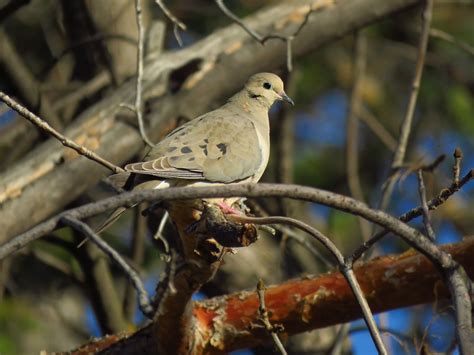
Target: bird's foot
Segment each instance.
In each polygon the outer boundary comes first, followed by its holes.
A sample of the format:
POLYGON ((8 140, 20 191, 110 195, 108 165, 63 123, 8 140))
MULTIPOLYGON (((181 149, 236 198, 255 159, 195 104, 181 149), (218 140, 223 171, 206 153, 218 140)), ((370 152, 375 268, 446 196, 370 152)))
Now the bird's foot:
POLYGON ((220 201, 215 204, 222 210, 223 214, 232 214, 241 215, 242 213, 242 212, 230 206, 225 202, 224 201, 220 201))

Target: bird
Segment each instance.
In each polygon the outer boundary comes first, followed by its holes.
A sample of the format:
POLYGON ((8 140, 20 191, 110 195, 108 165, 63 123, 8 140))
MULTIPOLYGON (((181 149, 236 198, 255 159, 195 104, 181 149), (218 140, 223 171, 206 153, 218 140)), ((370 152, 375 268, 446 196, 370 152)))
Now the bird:
MULTIPOLYGON (((187 122, 170 132, 165 138, 152 148, 142 161, 128 164, 124 167, 125 173, 118 173, 115 179, 124 181, 124 190, 151 189, 159 189, 174 186, 207 186, 216 184, 255 183, 260 180, 268 163, 270 152, 270 132, 268 111, 276 101, 284 101, 294 106, 293 100, 285 93, 283 80, 275 74, 265 72, 252 75, 241 90, 228 99, 224 105, 187 122)), ((115 221, 129 206, 125 206, 114 211, 95 232, 100 233, 115 221)), ((224 201, 218 205, 225 211, 227 205, 224 201)))

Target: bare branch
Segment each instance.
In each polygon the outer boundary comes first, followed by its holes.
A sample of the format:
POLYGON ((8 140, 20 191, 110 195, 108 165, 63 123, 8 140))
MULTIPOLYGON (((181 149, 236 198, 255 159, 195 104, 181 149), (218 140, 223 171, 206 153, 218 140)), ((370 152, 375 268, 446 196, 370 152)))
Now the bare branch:
POLYGON ((173 14, 164 4, 162 0, 155 0, 156 4, 160 7, 162 11, 165 15, 173 24, 173 32, 176 39, 180 47, 183 47, 183 43, 179 33, 179 29, 183 30, 184 32, 187 28, 186 25, 182 22, 175 16, 173 14))
POLYGON ((422 169, 417 170, 417 175, 419 187, 418 187, 420 198, 423 215, 423 220, 426 232, 428 237, 433 241, 435 241, 436 237, 432 227, 429 212, 428 206, 426 198, 426 191, 423 178, 423 173, 422 169))
MULTIPOLYGON (((436 197, 427 202, 428 208, 430 210, 434 210, 448 199, 462 187, 469 182, 474 178, 474 169, 471 169, 459 182, 459 184, 451 184, 449 187, 442 190, 440 192, 436 197)), ((354 261, 358 260, 362 255, 381 239, 389 233, 386 229, 374 235, 369 241, 363 243, 359 248, 355 250, 351 257, 354 261)), ((422 215, 423 211, 421 206, 414 208, 409 211, 398 217, 400 221, 407 222, 411 221, 413 219, 422 215)))
POLYGON ((292 59, 292 45, 293 41, 301 31, 308 21, 310 16, 312 12, 320 9, 320 7, 324 7, 326 5, 321 3, 321 6, 308 6, 308 9, 303 20, 299 26, 294 33, 290 35, 272 34, 263 36, 256 31, 252 29, 243 21, 237 16, 225 5, 223 0, 215 0, 217 5, 225 15, 238 25, 254 39, 258 42, 263 45, 269 40, 274 39, 280 40, 286 43, 287 49, 287 68, 288 72, 291 72, 293 68, 292 59))
MULTIPOLYGON (((365 202, 365 198, 362 189, 359 172, 359 123, 356 114, 362 104, 361 101, 361 89, 363 77, 365 73, 367 50, 367 40, 362 32, 358 31, 355 35, 355 47, 354 51, 355 59, 353 75, 353 83, 347 120, 346 157, 346 169, 347 181, 351 195, 356 199, 365 202)), ((367 221, 360 218, 358 220, 363 240, 367 240, 370 238, 371 228, 367 221)))
POLYGON ((156 3, 161 9, 166 16, 171 21, 182 30, 184 31, 187 29, 186 25, 182 22, 175 16, 171 13, 171 12, 164 4, 162 0, 155 0, 156 3))
POLYGON ((425 3, 422 15, 422 26, 419 43, 415 72, 411 88, 411 92, 405 117, 402 124, 398 145, 392 163, 392 169, 396 169, 402 165, 404 160, 409 137, 420 85, 425 59, 429 36, 429 31, 431 24, 433 0, 426 0, 425 3))
POLYGON ((439 29, 431 28, 429 32, 430 36, 441 39, 453 44, 466 52, 471 55, 474 56, 474 47, 464 41, 461 40, 448 33, 443 31, 439 29))
MULTIPOLYGON (((339 272, 335 271, 311 277, 304 277, 267 287, 265 294, 267 309, 272 315, 272 322, 284 325, 286 334, 290 335, 351 321, 360 318, 361 314, 351 290, 339 272)), ((378 313, 398 308, 447 299, 449 295, 445 287, 439 287, 441 279, 437 270, 425 256, 412 250, 403 254, 380 257, 356 266, 354 271, 366 294, 371 308, 378 313), (387 279, 386 274, 390 273, 391 277, 387 279), (435 287, 438 292, 432 292, 435 287)), ((255 292, 242 291, 192 303, 190 308, 194 323, 198 326, 190 330, 192 336, 198 343, 195 348, 204 347, 211 351, 219 348, 221 352, 228 352, 239 349, 255 347, 269 341, 266 332, 252 326, 258 319, 258 298, 255 292), (225 329, 232 329, 231 332, 221 331, 222 327, 216 327, 216 323, 224 320, 225 329)), ((147 350, 156 346, 156 338, 152 324, 131 335, 126 333, 127 341, 117 342, 124 336, 106 337, 85 345, 71 354, 80 354, 102 350, 105 355, 128 352, 134 353, 139 349, 147 350)), ((440 246, 444 251, 451 254, 468 272, 471 278, 474 274, 474 238, 465 238, 461 243, 440 246)))
POLYGON ((18 53, 8 35, 0 24, 0 62, 5 70, 12 78, 15 86, 27 106, 39 108, 39 115, 43 117, 50 125, 59 130, 63 129, 63 124, 46 96, 40 90, 41 85, 31 71, 30 67, 25 60, 24 55, 18 53))
MULTIPOLYGON (((141 214, 142 205, 137 207, 134 212, 133 235, 131 249, 131 256, 133 264, 138 268, 143 262, 145 251, 145 239, 147 228, 146 219, 141 214)), ((133 283, 129 283, 126 288, 123 305, 125 315, 130 322, 134 320, 136 304, 135 303, 135 288, 133 283)))
MULTIPOLYGON (((120 195, 111 197, 94 203, 90 203, 74 209, 68 210, 42 223, 4 244, 0 249, 0 260, 16 251, 32 241, 37 239, 55 229, 61 217, 66 214, 79 219, 86 218, 125 205, 138 203, 142 201, 173 200, 218 197, 285 197, 305 200, 321 204, 347 212, 362 216, 374 223, 386 228, 390 231, 403 237, 411 244, 419 250, 428 248, 430 252, 437 254, 437 248, 426 238, 418 239, 420 233, 384 212, 371 209, 364 204, 349 197, 319 189, 296 185, 262 184, 242 184, 233 185, 206 187, 179 187, 160 190, 149 190, 128 192, 120 195)), ((438 197, 427 203, 430 209, 440 204, 466 183, 471 180, 474 169, 465 176, 455 188, 443 190, 438 197)), ((405 221, 421 215, 421 207, 410 211, 401 217, 401 221, 405 221)))
POLYGON ((0 100, 32 123, 57 139, 65 146, 75 150, 78 154, 82 155, 91 160, 94 161, 116 173, 123 172, 123 169, 106 160, 87 148, 78 144, 71 140, 70 140, 57 131, 46 122, 37 116, 26 108, 22 106, 3 92, 0 91, 0 100))
POLYGON ((395 138, 391 134, 377 119, 374 114, 362 105, 359 105, 357 115, 360 120, 365 123, 387 148, 394 152, 396 148, 397 142, 395 138))
POLYGON ((453 157, 454 155, 455 162, 453 166, 453 184, 458 185, 459 185, 460 181, 459 182, 460 170, 460 166, 463 156, 461 149, 458 147, 457 147, 454 152, 453 157))
POLYGON ((364 316, 364 319, 370 332, 372 338, 377 349, 380 354, 388 354, 383 343, 372 313, 368 305, 368 303, 358 282, 352 269, 352 264, 347 264, 343 255, 330 239, 319 231, 301 221, 288 217, 275 216, 265 217, 251 217, 236 215, 230 215, 229 218, 242 223, 267 224, 277 224, 279 223, 291 225, 300 229, 306 232, 323 244, 334 257, 338 264, 339 269, 347 281, 356 298, 364 316))
POLYGON ((286 355, 287 353, 281 341, 278 336, 278 332, 284 331, 284 328, 280 325, 272 325, 269 319, 268 312, 265 306, 265 294, 264 296, 265 287, 263 281, 260 279, 257 284, 257 293, 259 301, 259 312, 261 319, 264 324, 266 329, 271 335, 274 342, 278 349, 281 354, 286 355))
POLYGON ((60 221, 78 231, 88 238, 93 242, 105 253, 123 270, 134 285, 138 293, 138 299, 141 310, 146 316, 152 317, 154 313, 149 301, 149 297, 139 276, 136 271, 129 266, 117 251, 110 246, 102 239, 85 223, 69 215, 65 214, 60 221))
POLYGON ((433 0, 426 0, 422 13, 422 26, 419 40, 414 77, 411 86, 411 91, 407 108, 400 130, 400 134, 396 150, 392 162, 391 166, 393 174, 389 179, 385 186, 384 186, 380 204, 380 209, 385 210, 389 202, 398 176, 396 173, 403 164, 404 161, 409 138, 416 104, 424 65, 429 36, 429 31, 431 23, 433 0))
MULTIPOLYGON (((276 286, 268 287, 266 291, 267 308, 273 314, 272 323, 281 323, 289 335, 350 321, 360 316, 359 310, 355 311, 356 302, 347 283, 342 281, 339 271, 307 279, 291 280, 276 286)), ((433 288, 440 283, 440 277, 435 267, 423 256, 415 252, 409 252, 398 255, 378 258, 354 267, 357 278, 365 291, 371 307, 377 312, 423 303, 432 302, 436 297, 444 299, 447 295, 445 288, 437 288, 438 293, 433 293, 433 288), (386 278, 386 272, 390 272, 391 278, 386 278)), ((221 342, 227 351, 236 350, 240 344, 250 347, 261 344, 265 339, 262 334, 247 330, 258 316, 256 294, 245 291, 194 303, 194 313, 202 327, 196 331, 207 336, 202 342, 207 342, 212 338, 222 334, 221 342), (226 316, 226 327, 232 327, 233 331, 224 333, 215 328, 215 322, 226 316)), ((468 238, 461 243, 442 247, 447 252, 451 254, 469 270, 469 275, 473 275, 472 251, 474 247, 474 239, 468 238)))
MULTIPOLYGON (((143 115, 142 89, 143 71, 144 54, 145 38, 145 31, 143 23, 142 12, 142 0, 135 0, 136 18, 139 36, 138 40, 137 55, 137 71, 136 86, 135 107, 131 110, 135 112, 137 117, 140 134, 144 142, 153 148, 154 144, 150 140, 147 135, 145 131, 143 115)), ((130 108, 129 106, 125 105, 122 107, 130 108)))

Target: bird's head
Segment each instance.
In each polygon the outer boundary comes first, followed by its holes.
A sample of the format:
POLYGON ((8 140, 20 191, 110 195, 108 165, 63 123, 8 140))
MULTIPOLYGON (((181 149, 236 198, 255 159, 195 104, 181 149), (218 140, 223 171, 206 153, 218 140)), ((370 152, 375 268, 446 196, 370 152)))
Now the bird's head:
POLYGON ((254 75, 250 77, 245 86, 246 91, 247 91, 250 98, 257 100, 269 108, 276 101, 285 101, 293 105, 295 104, 292 99, 287 96, 284 90, 284 86, 283 82, 280 77, 274 74, 270 73, 260 73, 254 75))

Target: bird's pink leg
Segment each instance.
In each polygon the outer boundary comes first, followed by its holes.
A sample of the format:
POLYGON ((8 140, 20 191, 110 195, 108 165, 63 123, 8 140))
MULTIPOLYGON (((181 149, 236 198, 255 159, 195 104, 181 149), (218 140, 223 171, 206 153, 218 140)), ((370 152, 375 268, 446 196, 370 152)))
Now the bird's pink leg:
POLYGON ((217 205, 221 210, 224 214, 235 214, 240 215, 241 213, 240 211, 235 209, 230 206, 224 201, 220 201, 216 203, 217 205))

